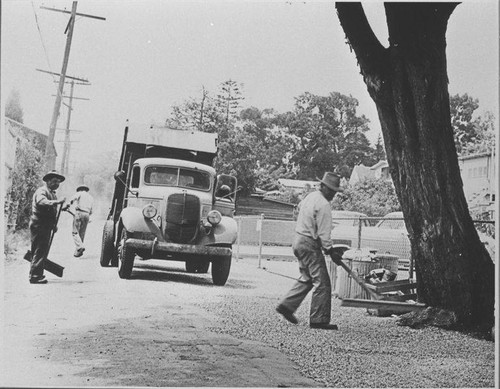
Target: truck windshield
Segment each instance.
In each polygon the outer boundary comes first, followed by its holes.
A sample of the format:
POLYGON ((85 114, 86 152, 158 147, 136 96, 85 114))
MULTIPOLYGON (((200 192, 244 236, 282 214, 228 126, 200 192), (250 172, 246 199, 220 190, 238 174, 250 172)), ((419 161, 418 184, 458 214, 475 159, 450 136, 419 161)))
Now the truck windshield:
POLYGON ((145 177, 144 179, 146 184, 166 186, 174 186, 198 189, 199 190, 210 190, 210 175, 203 171, 180 168, 160 166, 148 166, 145 171, 145 177))

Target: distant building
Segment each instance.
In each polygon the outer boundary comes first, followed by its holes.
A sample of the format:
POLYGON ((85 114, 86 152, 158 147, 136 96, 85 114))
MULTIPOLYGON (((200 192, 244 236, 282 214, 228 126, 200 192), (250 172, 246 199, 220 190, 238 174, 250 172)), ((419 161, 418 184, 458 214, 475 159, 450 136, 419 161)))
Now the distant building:
POLYGON ((365 166, 362 164, 355 166, 352 171, 349 181, 350 184, 353 185, 357 183, 366 179, 374 179, 391 180, 388 163, 384 160, 382 160, 370 167, 365 166))
MULTIPOLYGON (((492 205, 495 201, 495 190, 497 183, 497 178, 495 157, 494 153, 488 152, 458 157, 459 166, 463 184, 464 193, 470 209, 479 208, 489 211, 494 210, 492 205)), ((379 179, 392 181, 389 171, 389 166, 387 161, 380 161, 371 167, 367 167, 361 164, 354 167, 350 177, 349 183, 352 185, 365 179, 379 179)))
POLYGON ((491 206, 495 201, 495 190, 497 183, 496 163, 494 153, 487 152, 458 157, 461 175, 463 183, 463 189, 470 208, 474 208, 478 207, 487 208, 491 206))
POLYGON ((319 183, 319 181, 296 180, 291 179, 278 179, 278 183, 286 190, 286 189, 295 191, 301 193, 305 190, 314 190, 317 186, 319 183))

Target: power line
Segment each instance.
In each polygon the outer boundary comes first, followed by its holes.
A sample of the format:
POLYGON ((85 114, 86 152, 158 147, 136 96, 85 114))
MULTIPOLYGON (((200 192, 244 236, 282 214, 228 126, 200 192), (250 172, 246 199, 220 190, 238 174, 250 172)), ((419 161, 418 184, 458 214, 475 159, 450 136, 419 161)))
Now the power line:
MULTIPOLYGON (((52 71, 52 69, 47 51, 43 38, 41 30, 38 19, 38 15, 37 15, 33 1, 31 1, 32 6, 34 14, 36 24, 39 35, 44 52, 47 63, 50 70, 52 71)), ((55 80, 55 77, 52 78, 55 80)))

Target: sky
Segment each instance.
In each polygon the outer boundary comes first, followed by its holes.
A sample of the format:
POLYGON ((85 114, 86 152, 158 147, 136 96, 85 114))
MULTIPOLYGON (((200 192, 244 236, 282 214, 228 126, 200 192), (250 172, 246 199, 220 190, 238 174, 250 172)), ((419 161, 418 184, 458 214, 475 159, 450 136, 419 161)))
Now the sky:
MULTIPOLYGON (((336 91, 359 100, 358 112, 370 120, 370 132, 366 135, 374 143, 381 131, 374 103, 369 96, 357 66, 354 54, 347 45, 332 1, 250 1, 86 0, 78 1, 77 12, 106 18, 105 21, 77 16, 66 75, 87 79, 91 86, 76 85, 74 95, 88 100, 74 100, 70 128, 81 132, 73 132, 70 165, 104 151, 119 150, 126 119, 147 126, 152 123, 162 124, 169 115, 171 107, 191 98, 200 98, 203 87, 214 95, 222 82, 231 79, 243 85, 243 107, 272 108, 279 112, 293 110, 294 98, 306 92, 324 96, 336 91)), ((1 7, 1 89, 2 115, 6 98, 14 88, 20 93, 25 125, 48 135, 54 104, 58 78, 35 70, 40 69, 57 73, 61 71, 66 38, 64 32, 70 15, 39 8, 44 7, 71 10, 72 1, 3 0, 1 7)), ((498 57, 498 0, 466 0, 456 7, 449 21, 447 35, 447 56, 450 94, 468 94, 480 100, 478 113, 491 110, 498 118, 498 57)), ((387 35, 382 2, 371 1, 364 4, 370 23, 383 45, 387 47, 387 35)), ((67 108, 62 106, 57 128, 66 128, 67 108)), ((55 140, 58 154, 62 154, 63 131, 57 131, 55 140)), ((69 95, 69 84, 64 92, 69 95)))

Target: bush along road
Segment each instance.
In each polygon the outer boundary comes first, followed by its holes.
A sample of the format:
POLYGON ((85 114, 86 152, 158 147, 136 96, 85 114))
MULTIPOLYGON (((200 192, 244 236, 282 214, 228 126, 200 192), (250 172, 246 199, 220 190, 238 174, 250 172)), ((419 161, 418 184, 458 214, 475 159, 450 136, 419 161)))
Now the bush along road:
POLYGON ((338 300, 333 300, 333 321, 340 326, 338 331, 313 330, 308 327, 309 298, 297 312, 300 323, 294 326, 282 319, 273 309, 299 273, 295 262, 263 260, 260 269, 256 257, 234 259, 228 282, 222 287, 212 285, 211 274, 186 274, 182 262, 138 261, 130 280, 119 279, 116 268, 101 268, 99 262, 103 221, 94 221, 88 226, 86 250, 82 257, 74 259, 70 216, 62 218, 49 258, 65 267, 62 279, 47 273, 48 285, 32 285, 28 283, 29 264, 22 259, 22 247, 17 254, 18 259, 4 265, 3 334, 1 347, 0 386, 148 386, 347 387, 495 387, 495 346, 493 342, 473 338, 463 334, 434 328, 415 330, 397 325, 397 317, 372 317, 362 309, 340 307, 338 300))

